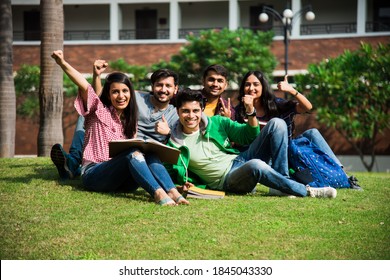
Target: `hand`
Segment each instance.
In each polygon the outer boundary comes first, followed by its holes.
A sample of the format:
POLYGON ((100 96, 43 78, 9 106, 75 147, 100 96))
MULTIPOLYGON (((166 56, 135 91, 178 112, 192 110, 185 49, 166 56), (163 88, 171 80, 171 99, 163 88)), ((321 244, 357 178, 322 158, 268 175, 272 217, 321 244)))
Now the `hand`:
POLYGON ((96 76, 100 76, 107 68, 108 67, 108 63, 104 60, 95 60, 93 66, 93 72, 96 76))
POLYGON ((155 127, 155 131, 160 134, 163 135, 168 135, 170 133, 170 129, 167 121, 166 120, 164 115, 162 115, 162 120, 157 122, 156 121, 155 127))
POLYGON ((284 81, 279 82, 277 86, 279 90, 284 92, 288 92, 292 94, 293 94, 297 91, 288 83, 288 75, 285 75, 284 80, 284 81))
POLYGON ((243 96, 241 101, 242 101, 245 108, 246 113, 252 113, 254 109, 254 103, 253 105, 254 97, 251 95, 245 95, 243 96))
POLYGON ((224 98, 220 97, 220 102, 222 106, 220 110, 220 115, 230 118, 231 118, 231 102, 229 97, 227 101, 227 105, 226 107, 223 101, 223 99, 224 98))
POLYGON ((188 192, 188 189, 194 186, 195 185, 189 182, 184 183, 182 186, 176 186, 177 190, 182 194, 188 192))
POLYGON ((55 52, 54 50, 51 56, 56 62, 59 65, 63 64, 64 60, 63 51, 61 50, 56 50, 55 52))

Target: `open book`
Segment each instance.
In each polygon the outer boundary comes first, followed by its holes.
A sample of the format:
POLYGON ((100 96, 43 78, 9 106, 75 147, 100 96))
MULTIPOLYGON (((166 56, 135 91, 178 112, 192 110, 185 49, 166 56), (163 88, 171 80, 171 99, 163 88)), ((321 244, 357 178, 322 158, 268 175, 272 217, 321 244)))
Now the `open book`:
POLYGON ((125 140, 116 140, 109 142, 109 155, 111 158, 131 148, 138 148, 141 152, 146 153, 153 153, 157 154, 161 161, 172 164, 177 164, 178 158, 181 151, 175 148, 170 147, 155 140, 151 139, 127 139, 125 140))
POLYGON ((225 194, 225 192, 224 191, 220 191, 205 189, 200 188, 193 186, 189 188, 187 192, 187 198, 190 197, 194 198, 207 199, 220 199, 224 198, 225 194))

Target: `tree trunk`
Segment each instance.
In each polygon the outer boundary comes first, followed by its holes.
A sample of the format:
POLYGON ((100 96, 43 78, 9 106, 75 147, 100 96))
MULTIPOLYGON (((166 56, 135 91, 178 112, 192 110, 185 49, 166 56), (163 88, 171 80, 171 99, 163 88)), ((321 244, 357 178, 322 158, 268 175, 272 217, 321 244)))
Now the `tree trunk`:
POLYGON ((63 48, 63 33, 64 27, 63 4, 63 0, 40 0, 41 16, 41 70, 39 94, 40 106, 40 124, 38 136, 38 156, 49 156, 52 145, 56 143, 63 144, 62 115, 63 109, 63 73, 61 69, 51 57, 52 51, 63 48))
POLYGON ((12 49, 13 41, 12 13, 11 0, 2 0, 0 4, 0 64, 1 62, 0 71, 0 157, 13 157, 15 153, 16 107, 16 99, 13 75, 13 53, 12 49))

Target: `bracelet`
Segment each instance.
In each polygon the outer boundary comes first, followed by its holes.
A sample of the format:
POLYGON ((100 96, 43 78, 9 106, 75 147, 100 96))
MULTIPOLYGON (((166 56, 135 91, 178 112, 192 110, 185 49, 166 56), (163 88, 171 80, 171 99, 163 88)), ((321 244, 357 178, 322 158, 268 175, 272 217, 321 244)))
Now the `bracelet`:
POLYGON ((297 90, 295 95, 292 96, 296 97, 299 93, 297 90))
POLYGON ((249 113, 249 115, 246 111, 246 116, 249 116, 247 117, 252 116, 256 116, 257 114, 256 109, 254 108, 252 113, 249 113))

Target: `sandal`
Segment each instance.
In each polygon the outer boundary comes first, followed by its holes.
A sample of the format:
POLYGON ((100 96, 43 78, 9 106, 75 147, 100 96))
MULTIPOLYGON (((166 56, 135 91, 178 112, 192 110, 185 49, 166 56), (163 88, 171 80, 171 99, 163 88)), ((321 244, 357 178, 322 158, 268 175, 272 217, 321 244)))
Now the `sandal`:
POLYGON ((162 199, 157 203, 161 206, 175 206, 176 204, 171 204, 172 201, 174 203, 174 201, 169 197, 167 197, 162 199))
POLYGON ((190 203, 181 195, 177 197, 175 201, 177 204, 183 204, 187 205, 190 203), (181 203, 182 202, 184 203, 181 203))

